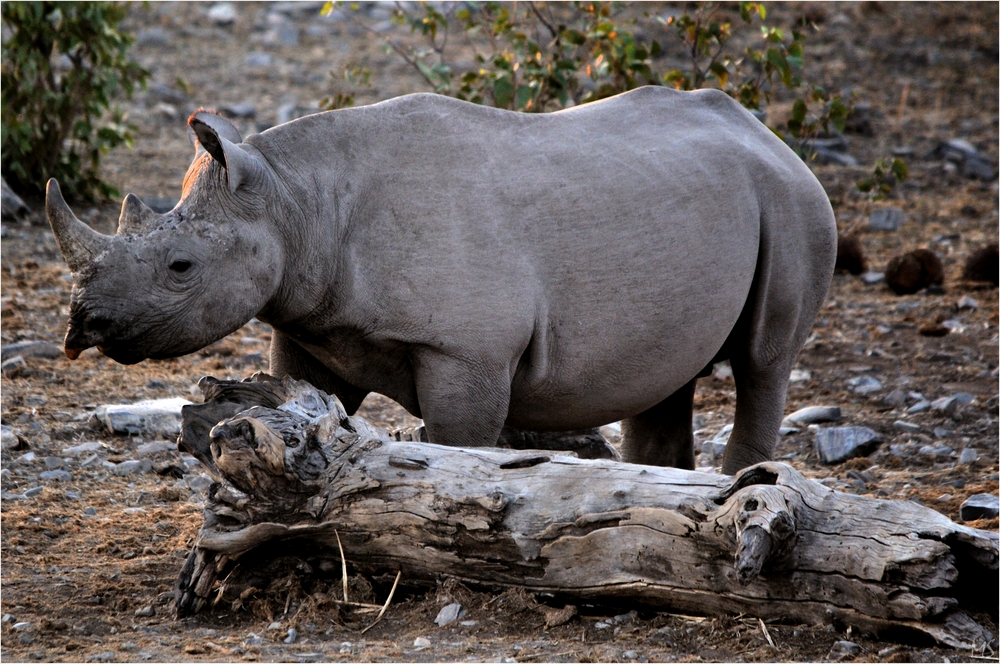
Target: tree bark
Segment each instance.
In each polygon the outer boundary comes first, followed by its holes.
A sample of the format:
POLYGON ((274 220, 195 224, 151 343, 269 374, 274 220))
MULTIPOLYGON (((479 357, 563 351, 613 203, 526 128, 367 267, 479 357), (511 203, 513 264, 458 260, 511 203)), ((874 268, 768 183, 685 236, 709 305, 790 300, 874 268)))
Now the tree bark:
POLYGON ((350 563, 367 571, 402 571, 404 578, 450 578, 487 587, 519 586, 533 592, 552 593, 571 602, 628 601, 675 612, 717 615, 742 613, 768 620, 839 624, 872 633, 919 632, 952 647, 977 648, 996 637, 968 616, 966 609, 988 610, 996 623, 998 572, 998 535, 958 525, 933 510, 908 501, 886 501, 835 492, 782 463, 761 463, 733 477, 601 460, 581 460, 570 454, 526 450, 466 449, 397 440, 358 417, 347 417, 339 402, 305 383, 258 374, 246 382, 203 380, 206 404, 185 407, 180 445, 206 463, 215 479, 206 504, 205 523, 177 582, 176 605, 179 615, 201 610, 235 562, 264 543, 302 539, 337 551, 337 532, 350 563))

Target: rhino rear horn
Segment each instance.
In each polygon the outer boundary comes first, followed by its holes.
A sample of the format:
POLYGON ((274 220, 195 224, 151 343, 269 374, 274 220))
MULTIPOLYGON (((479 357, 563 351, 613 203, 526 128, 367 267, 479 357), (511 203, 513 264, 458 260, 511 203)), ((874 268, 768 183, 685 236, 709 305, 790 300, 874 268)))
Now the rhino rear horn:
POLYGON ((75 274, 82 270, 108 246, 110 238, 93 230, 75 216, 63 198, 58 183, 55 179, 49 179, 46 188, 46 213, 59 248, 71 271, 75 274))
POLYGON ((118 228, 120 233, 141 230, 149 221, 158 216, 157 213, 144 204, 139 197, 134 194, 128 194, 123 201, 120 215, 118 228))
POLYGON ((226 169, 230 191, 234 193, 243 184, 251 182, 264 168, 256 158, 237 144, 242 143, 242 138, 235 126, 220 116, 207 112, 196 112, 188 121, 189 127, 195 135, 199 144, 219 163, 226 169))

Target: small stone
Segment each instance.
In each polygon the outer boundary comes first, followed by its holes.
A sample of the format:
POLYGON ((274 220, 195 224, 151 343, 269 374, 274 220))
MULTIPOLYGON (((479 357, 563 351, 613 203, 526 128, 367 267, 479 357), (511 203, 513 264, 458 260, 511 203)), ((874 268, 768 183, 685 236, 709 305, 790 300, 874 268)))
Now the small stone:
POLYGON ((23 449, 23 444, 16 430, 7 425, 2 425, 2 449, 13 451, 23 449))
POLYGON ((250 647, 263 645, 264 642, 263 638, 251 632, 246 637, 243 642, 244 645, 250 647))
POLYGON ((870 271, 859 275, 860 280, 867 285, 874 285, 884 281, 886 275, 882 272, 871 272, 870 271))
POLYGON ((43 341, 22 341, 16 343, 5 345, 0 348, 0 359, 6 360, 11 357, 20 356, 23 358, 29 358, 34 357, 38 358, 53 359, 61 358, 63 355, 63 349, 55 344, 43 341))
POLYGON ((601 630, 606 629, 611 627, 611 624, 607 622, 603 621, 599 621, 594 624, 595 629, 601 630))
POLYGON ((919 448, 919 453, 925 456, 936 457, 949 457, 953 452, 952 448, 942 445, 937 446, 925 445, 919 448))
POLYGON ((791 427, 813 424, 828 422, 836 422, 842 420, 842 413, 840 407, 836 406, 831 407, 821 406, 809 406, 794 412, 783 420, 782 426, 791 427))
POLYGON ((0 365, 0 373, 9 378, 17 377, 23 374, 27 370, 27 365, 22 356, 15 356, 1 362, 0 365))
POLYGON ((136 44, 140 46, 161 46, 168 45, 171 41, 169 33, 163 28, 157 26, 141 30, 136 35, 136 44))
POLYGON ((90 468, 101 464, 100 458, 96 455, 91 455, 80 463, 81 468, 90 468))
POLYGON ((24 621, 26 622, 18 622, 13 624, 12 628, 17 631, 22 631, 30 629, 32 625, 32 623, 24 621))
POLYGON ((107 446, 103 443, 97 442, 85 442, 74 446, 62 449, 61 454, 65 456, 80 456, 86 454, 90 454, 98 452, 103 452, 107 450, 107 446))
POLYGON ((121 476, 139 473, 150 472, 153 467, 152 461, 148 459, 131 460, 116 464, 114 471, 116 475, 121 476))
POLYGON ((281 623, 278 621, 273 621, 268 625, 267 629, 270 630, 280 630, 281 628, 281 623))
POLYGON ((183 406, 192 404, 188 400, 177 397, 172 398, 142 401, 132 404, 120 404, 99 406, 94 412, 94 417, 105 425, 110 432, 141 436, 154 436, 175 437, 180 433, 181 410, 183 406))
POLYGON ((244 61, 245 66, 252 69, 261 69, 269 67, 273 64, 273 59, 270 54, 262 52, 253 52, 246 57, 244 61))
POLYGON ((298 631, 294 628, 290 628, 287 633, 287 637, 282 641, 287 644, 292 644, 296 642, 298 635, 298 631))
POLYGON ((636 659, 638 655, 636 650, 628 650, 623 653, 623 657, 626 659, 632 660, 636 659))
POLYGON ((804 369, 794 369, 790 372, 789 381, 790 383, 803 382, 807 381, 811 379, 811 371, 804 369))
POLYGON ((975 399, 974 395, 967 393, 958 393, 953 395, 935 400, 930 405, 931 409, 952 418, 956 418, 966 406, 972 403, 975 399))
POLYGON ((866 427, 839 427, 837 428, 819 428, 815 433, 814 447, 823 463, 830 464, 837 463, 853 457, 867 455, 883 439, 878 433, 866 427))
POLYGON ((137 617, 150 617, 155 616, 155 612, 154 607, 150 605, 141 608, 135 611, 134 614, 137 617))
POLYGON ((433 622, 439 626, 443 627, 465 616, 465 609, 460 603, 451 603, 442 608, 433 622))
POLYGON ((976 462, 978 458, 978 453, 976 449, 972 448, 964 448, 961 452, 959 459, 959 463, 965 465, 970 465, 976 462))
POLYGON ((208 476, 204 474, 194 475, 185 476, 184 480, 192 491, 199 493, 203 493, 211 487, 213 480, 208 476))
POLYGON ((136 452, 139 457, 145 457, 152 456, 166 452, 177 452, 177 444, 166 441, 155 441, 138 446, 136 452))
POLYGON ((464 620, 459 622, 460 625, 465 627, 469 627, 474 626, 478 624, 478 621, 474 620, 464 620))
POLYGON ((92 507, 88 507, 84 509, 84 514, 93 516, 97 514, 96 508, 92 507))
POLYGON ((71 481, 73 476, 70 472, 63 470, 52 470, 40 473, 39 478, 46 481, 71 481))
POLYGON ((896 420, 893 425, 895 429, 905 432, 910 433, 915 433, 920 431, 921 427, 917 424, 900 420, 896 420))
POLYGON ((15 616, 12 614, 5 614, 0 621, 0 623, 5 624, 11 624, 17 622, 15 616))
POLYGON ((909 414, 916 414, 920 413, 925 412, 931 408, 931 402, 925 399, 920 400, 908 408, 906 412, 909 414))
POLYGON ((62 458, 58 457, 50 457, 52 456, 43 458, 44 465, 49 469, 56 469, 62 467, 64 463, 62 458))
POLYGON ((860 376, 847 380, 848 384, 852 392, 862 396, 866 396, 881 391, 883 387, 880 381, 870 376, 860 376))
POLYGON ((933 436, 936 438, 943 438, 951 436, 953 432, 949 429, 942 427, 937 428, 933 429, 933 436))
POLYGON ((427 648, 431 646, 430 640, 424 637, 418 637, 414 640, 413 645, 415 648, 422 649, 427 648))
POLYGON ((253 118, 256 114, 256 108, 254 104, 248 101, 225 106, 223 106, 222 111, 237 118, 253 118))
POLYGON ((874 210, 870 215, 869 220, 868 227, 873 230, 882 231, 897 231, 904 221, 904 215, 903 210, 895 207, 888 207, 874 210))
POLYGON ((712 438, 711 442, 716 443, 726 444, 732 432, 734 424, 727 424, 712 438))
POLYGON ((223 26, 228 26, 233 24, 237 18, 237 13, 235 5, 230 2, 220 2, 211 6, 208 11, 208 16, 216 25, 223 26))
POLYGON ((960 298, 956 304, 956 308, 959 310, 977 310, 980 306, 977 300, 967 295, 960 298))
POLYGON ((902 390, 897 388, 883 398, 883 403, 888 406, 894 408, 905 406, 906 402, 906 393, 902 390))
POLYGON ((349 642, 343 642, 340 644, 339 653, 342 654, 351 654, 352 650, 352 644, 349 642))
POLYGON ((966 521, 995 518, 1000 514, 1000 499, 996 494, 976 494, 969 497, 963 502, 960 508, 960 516, 961 520, 966 521))
POLYGON ((843 657, 852 656, 860 653, 861 649, 859 645, 850 641, 840 640, 834 643, 830 651, 831 658, 836 657, 843 657))
POLYGON ((40 494, 45 488, 41 486, 37 486, 29 489, 24 492, 24 495, 29 498, 33 497, 40 494))

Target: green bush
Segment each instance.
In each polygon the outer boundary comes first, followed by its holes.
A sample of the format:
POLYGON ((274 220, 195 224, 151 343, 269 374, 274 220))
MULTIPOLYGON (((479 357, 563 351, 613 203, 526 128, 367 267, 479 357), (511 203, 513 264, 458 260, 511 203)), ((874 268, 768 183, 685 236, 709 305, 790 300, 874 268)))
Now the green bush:
POLYGON ((123 143, 131 147, 133 137, 120 109, 112 106, 112 100, 120 93, 130 96, 137 85, 145 85, 149 72, 127 58, 126 51, 134 39, 116 28, 127 12, 123 3, 97 2, 3 2, 2 20, 9 37, 2 45, 2 174, 13 188, 22 193, 42 193, 49 177, 57 178, 67 196, 91 199, 118 195, 115 189, 99 179, 100 155, 123 143))
MULTIPOLYGON (((778 90, 795 101, 789 121, 774 130, 803 149, 809 137, 843 127, 849 108, 840 98, 802 80, 806 25, 787 33, 764 23, 767 11, 762 3, 750 2, 728 5, 711 3, 685 4, 682 12, 668 18, 647 17, 649 31, 662 32, 664 41, 639 39, 619 21, 624 3, 478 2, 420 4, 397 3, 392 20, 420 36, 422 44, 413 47, 389 36, 384 46, 412 65, 436 92, 479 103, 523 112, 547 112, 608 97, 644 85, 664 85, 685 90, 709 87, 720 88, 751 109, 760 110, 778 90), (475 69, 456 74, 446 51, 449 34, 460 30, 477 48, 475 69), (668 48, 685 54, 686 66, 658 72, 656 59, 668 48), (735 32, 740 31, 746 45, 741 51, 731 52, 735 32)), ((344 4, 327 2, 325 13, 344 4)))

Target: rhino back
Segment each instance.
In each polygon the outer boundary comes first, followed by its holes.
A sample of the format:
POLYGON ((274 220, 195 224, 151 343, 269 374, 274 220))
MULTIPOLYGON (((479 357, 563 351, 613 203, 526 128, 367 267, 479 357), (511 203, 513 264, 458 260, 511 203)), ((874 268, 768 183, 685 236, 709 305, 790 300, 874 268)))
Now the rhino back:
MULTIPOLYGON (((310 324, 313 328, 355 326, 372 340, 431 345, 460 356, 498 355, 509 360, 513 382, 511 412, 519 414, 519 426, 537 426, 551 407, 575 404, 566 417, 577 425, 584 410, 597 422, 621 416, 622 404, 607 402, 607 393, 626 394, 627 410, 651 406, 681 386, 710 361, 730 333, 745 304, 756 269, 763 199, 815 198, 823 193, 801 161, 764 127, 721 92, 686 93, 649 88, 546 116, 510 113, 432 95, 414 95, 371 106, 308 117, 256 137, 262 150, 281 150, 287 179, 316 190, 315 214, 329 241, 328 280, 338 291, 310 324)), ((799 219, 784 234, 808 233, 809 219, 799 219)))

